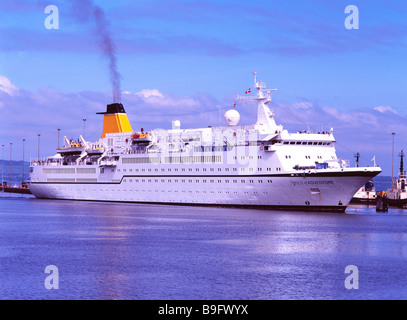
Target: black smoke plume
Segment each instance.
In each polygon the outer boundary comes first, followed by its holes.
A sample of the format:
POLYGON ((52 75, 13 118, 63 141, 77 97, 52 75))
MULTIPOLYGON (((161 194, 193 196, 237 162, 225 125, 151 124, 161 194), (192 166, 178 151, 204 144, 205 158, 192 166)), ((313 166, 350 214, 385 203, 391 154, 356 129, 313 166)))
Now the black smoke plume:
POLYGON ((117 65, 116 51, 109 29, 109 23, 103 10, 98 6, 94 4, 92 0, 77 0, 72 3, 74 7, 72 8, 76 19, 82 22, 93 22, 95 25, 95 37, 102 51, 103 56, 107 58, 109 67, 110 78, 112 87, 113 102, 121 102, 121 92, 120 73, 118 72, 117 65))

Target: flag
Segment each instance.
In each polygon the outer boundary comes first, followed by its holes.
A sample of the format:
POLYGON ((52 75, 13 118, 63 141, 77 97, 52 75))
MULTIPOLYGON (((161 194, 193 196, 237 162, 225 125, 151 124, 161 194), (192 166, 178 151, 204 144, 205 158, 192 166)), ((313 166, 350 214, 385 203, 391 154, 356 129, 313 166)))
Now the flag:
POLYGON ((244 100, 243 103, 243 107, 245 103, 245 102, 244 100))
POLYGON ((236 107, 236 101, 234 101, 233 109, 234 108, 236 107))
POLYGON ((250 87, 249 89, 245 91, 245 94, 252 92, 251 91, 250 87))
POLYGON ((371 161, 375 162, 374 163, 374 166, 376 166, 375 157, 375 155, 374 155, 371 161))

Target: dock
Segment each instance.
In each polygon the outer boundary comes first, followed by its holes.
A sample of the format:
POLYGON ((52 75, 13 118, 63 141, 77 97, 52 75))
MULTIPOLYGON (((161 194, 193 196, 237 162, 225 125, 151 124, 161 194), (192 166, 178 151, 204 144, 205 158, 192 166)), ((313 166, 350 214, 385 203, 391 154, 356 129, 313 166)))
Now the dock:
POLYGON ((31 194, 31 192, 28 186, 1 186, 0 184, 0 192, 14 193, 23 194, 31 194))

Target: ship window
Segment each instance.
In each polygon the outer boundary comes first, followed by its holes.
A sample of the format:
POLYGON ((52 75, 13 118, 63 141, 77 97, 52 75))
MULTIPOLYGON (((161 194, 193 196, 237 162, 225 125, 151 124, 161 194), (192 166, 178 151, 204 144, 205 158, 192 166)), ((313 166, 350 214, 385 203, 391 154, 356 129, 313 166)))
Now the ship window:
POLYGON ((284 144, 289 144, 289 142, 288 141, 284 141, 284 144))
POLYGON ((296 144, 299 145, 302 143, 299 141, 297 141, 296 144))
POLYGON ((302 145, 306 145, 308 143, 304 141, 303 143, 302 141, 302 145))
POLYGON ((245 180, 241 180, 241 183, 245 183, 245 180))
POLYGON ((290 145, 294 145, 295 143, 293 140, 291 143, 290 141, 290 145))

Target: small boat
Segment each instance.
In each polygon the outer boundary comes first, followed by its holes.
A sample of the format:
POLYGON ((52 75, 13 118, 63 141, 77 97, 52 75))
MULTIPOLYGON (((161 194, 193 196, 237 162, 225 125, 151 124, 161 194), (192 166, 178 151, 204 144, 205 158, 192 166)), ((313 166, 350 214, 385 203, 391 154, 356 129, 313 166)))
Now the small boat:
POLYGON ((401 159, 400 162, 400 170, 398 179, 392 182, 392 188, 388 190, 386 196, 384 200, 388 205, 398 207, 407 207, 407 200, 406 177, 406 171, 404 171, 403 164, 404 153, 402 149, 400 155, 401 159))
POLYGON ((74 141, 73 139, 69 140, 65 137, 64 138, 67 143, 61 148, 57 148, 56 152, 62 155, 62 156, 69 155, 79 155, 85 150, 85 146, 80 142, 74 141))
POLYGON ((375 203, 377 198, 376 192, 374 184, 372 180, 369 180, 366 184, 359 189, 353 197, 351 201, 351 203, 375 203))
POLYGON ((84 150, 88 153, 86 154, 93 155, 99 155, 104 153, 105 149, 104 147, 91 147, 93 148, 88 148, 84 150))
POLYGON ((148 133, 144 133, 142 130, 141 132, 137 132, 131 135, 131 139, 133 144, 142 143, 150 143, 152 140, 152 138, 150 134, 148 133))

